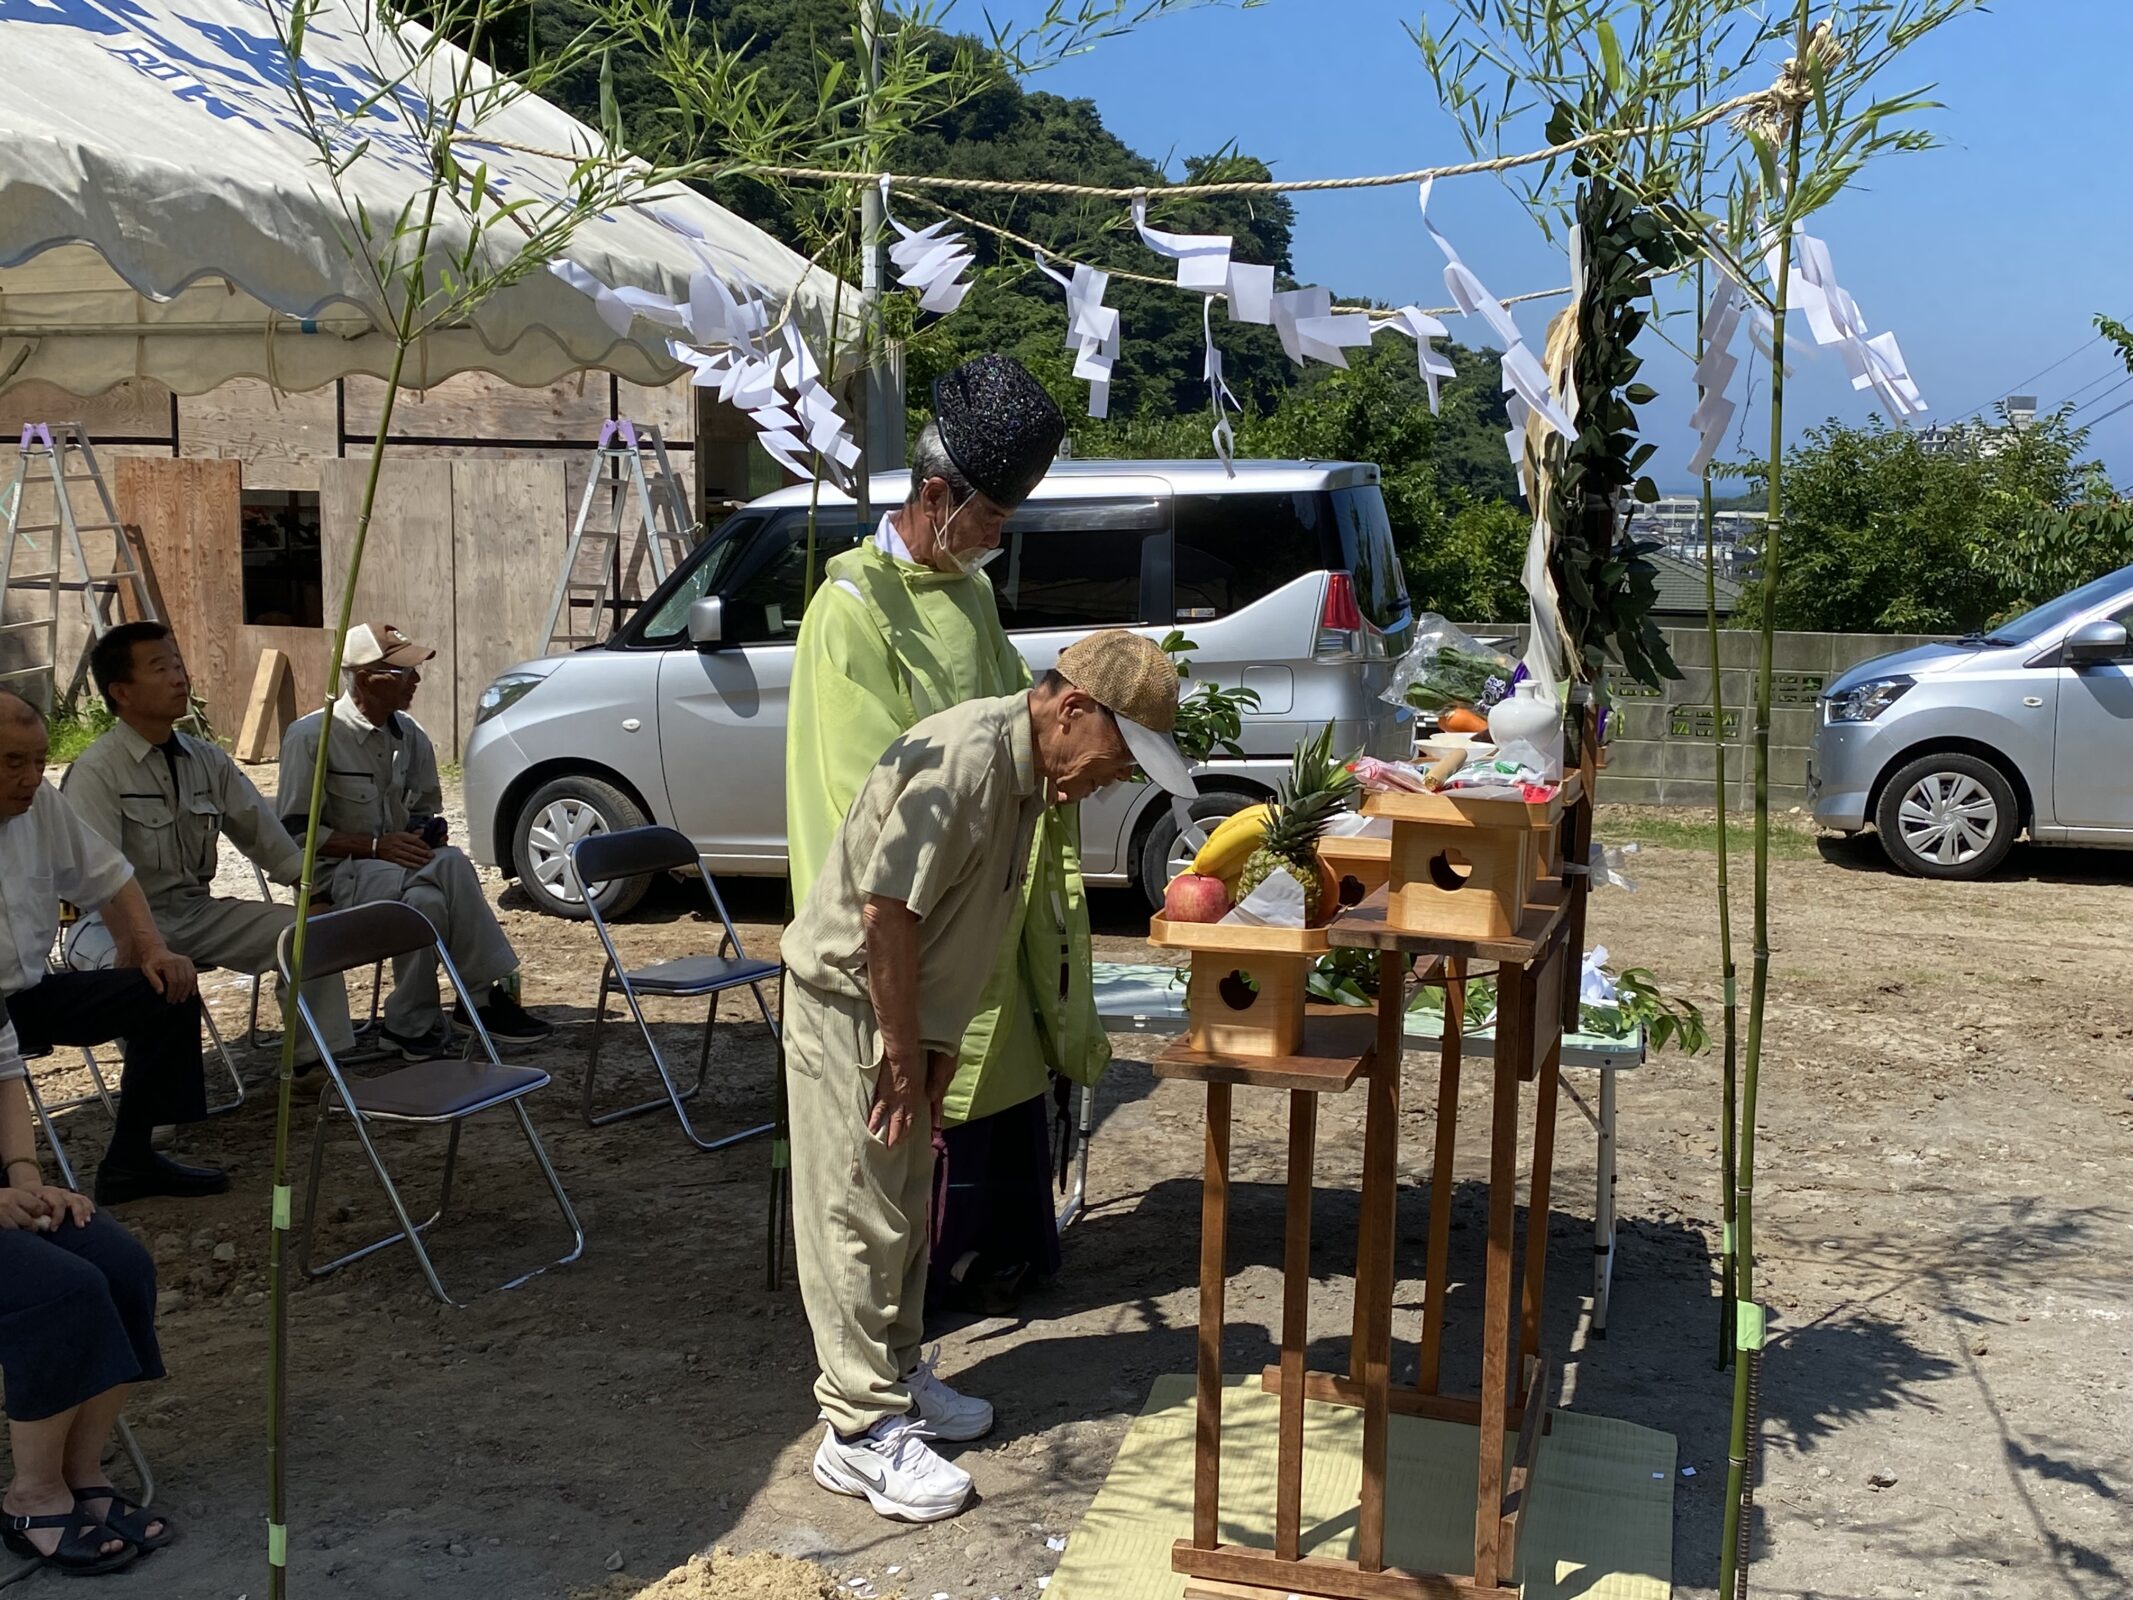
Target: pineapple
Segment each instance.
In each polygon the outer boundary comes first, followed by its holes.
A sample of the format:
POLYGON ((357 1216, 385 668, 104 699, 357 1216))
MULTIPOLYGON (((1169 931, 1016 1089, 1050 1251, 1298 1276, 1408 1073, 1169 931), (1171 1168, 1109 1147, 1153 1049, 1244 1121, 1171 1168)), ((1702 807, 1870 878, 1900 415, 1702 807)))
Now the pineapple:
POLYGON ((1333 727, 1330 722, 1319 735, 1296 746, 1289 776, 1282 782, 1259 845, 1245 863, 1235 895, 1240 902, 1277 870, 1291 876, 1303 889, 1306 925, 1317 925, 1321 912, 1321 876, 1315 848, 1333 816, 1345 807, 1357 786, 1346 758, 1336 759, 1331 754, 1333 727))

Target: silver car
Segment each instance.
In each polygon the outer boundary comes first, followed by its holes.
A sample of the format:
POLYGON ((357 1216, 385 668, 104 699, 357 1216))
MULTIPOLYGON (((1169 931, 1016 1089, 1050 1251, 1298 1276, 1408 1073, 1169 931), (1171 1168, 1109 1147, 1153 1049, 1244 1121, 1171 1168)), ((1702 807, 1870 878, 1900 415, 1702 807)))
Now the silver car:
MULTIPOLYGON (((1379 698, 1411 632, 1410 605, 1373 465, 1239 461, 1234 478, 1212 462, 1060 461, 1006 525, 1002 556, 988 569, 1003 621, 1034 673, 1050 668, 1065 645, 1095 629, 1125 625, 1159 640, 1176 629, 1191 639, 1194 679, 1258 692, 1258 709, 1243 720, 1243 759, 1217 759, 1202 770, 1198 823, 1270 796, 1299 737, 1334 721, 1339 747, 1390 756, 1412 749, 1411 714, 1379 698)), ((585 914, 563 866, 569 844, 591 832, 661 822, 691 836, 714 872, 781 876, 785 870, 784 742, 793 648, 805 602, 808 489, 804 485, 766 496, 733 514, 608 642, 565 656, 528 661, 505 672, 482 694, 463 764, 473 854, 518 878, 541 907, 562 917, 585 914)), ((1154 905, 1195 841, 1150 786, 1108 789, 1083 807, 1084 873, 1090 884, 1137 886, 1154 905)), ((816 520, 816 565, 862 537, 852 502, 825 491, 816 520)), ((638 881, 599 888, 602 914, 625 911, 646 888, 638 881)), ((877 508, 902 504, 909 477, 878 475, 870 486, 877 508)))
POLYGON ((2133 566, 2094 581, 1986 633, 1879 657, 1848 670, 1825 691, 1807 779, 1815 820, 1850 833, 1873 825, 1889 861, 1906 872, 1934 878, 1977 878, 1997 867, 2022 831, 2038 843, 2133 847, 2133 566))

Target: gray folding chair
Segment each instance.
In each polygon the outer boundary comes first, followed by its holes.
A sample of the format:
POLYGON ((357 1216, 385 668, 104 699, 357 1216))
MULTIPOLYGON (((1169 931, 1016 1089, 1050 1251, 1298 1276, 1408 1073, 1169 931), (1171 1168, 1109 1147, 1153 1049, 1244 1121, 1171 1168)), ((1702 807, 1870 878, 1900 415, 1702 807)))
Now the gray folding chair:
MULTIPOLYGON (((567 1254, 499 1286, 512 1289, 549 1269, 576 1260, 583 1251, 584 1231, 524 1105, 526 1097, 549 1084, 550 1075, 535 1068, 502 1063, 477 1011, 469 1007, 475 1033, 469 1059, 422 1062, 368 1078, 350 1079, 334 1056, 299 989, 295 1011, 312 1038, 329 1081, 322 1092, 307 1181, 305 1219, 298 1249, 298 1265, 308 1278, 318 1279, 405 1239, 435 1296, 446 1304, 459 1305, 444 1288, 422 1236, 446 1214, 463 1122, 483 1112, 509 1105, 574 1241, 567 1254), (383 1237, 314 1269, 310 1260, 329 1120, 334 1112, 346 1113, 400 1226, 383 1237), (450 1127, 437 1211, 426 1222, 414 1223, 371 1135, 372 1124, 450 1127)), ((382 902, 317 915, 308 923, 304 977, 340 974, 430 947, 456 992, 466 990, 435 929, 421 913, 399 902, 382 902)), ((280 963, 285 982, 293 981, 290 950, 293 931, 283 939, 280 963)))
MULTIPOLYGON (((232 1085, 232 1098, 207 1106, 209 1116, 221 1115, 243 1108, 248 1091, 234 1058, 203 995, 199 1006, 206 1034, 232 1085)), ((100 1100, 108 1114, 116 1116, 115 1102, 102 1072, 100 1060, 91 1047, 81 1047, 81 1054, 92 1075, 96 1091, 95 1097, 85 1095, 51 1105, 51 1111, 70 1110, 90 1103, 92 1098, 100 1100)), ((95 966, 78 966, 74 958, 76 941, 96 923, 83 916, 64 929, 60 936, 58 958, 48 960, 48 969, 56 972, 100 970, 95 966)), ((253 977, 253 1003, 256 1014, 260 978, 253 977)), ((196 969, 203 978, 219 969, 203 964, 196 969)))
POLYGON ((689 838, 675 830, 658 826, 589 835, 575 843, 568 852, 571 877, 606 952, 583 1091, 583 1114, 588 1125, 596 1127, 671 1105, 689 1142, 706 1151, 722 1149, 773 1131, 771 1122, 717 1138, 705 1138, 692 1125, 687 1104, 704 1090, 721 994, 734 988, 749 987, 775 1040, 779 1030, 761 986, 780 978, 782 963, 748 958, 713 879, 689 838), (611 880, 677 870, 697 866, 724 931, 717 954, 682 957, 634 968, 624 966, 595 898, 600 886, 611 880), (663 1096, 595 1115, 593 1094, 609 997, 618 987, 636 1021, 664 1090, 663 1096), (679 1089, 644 1014, 640 995, 709 1000, 695 1084, 685 1091, 679 1089))

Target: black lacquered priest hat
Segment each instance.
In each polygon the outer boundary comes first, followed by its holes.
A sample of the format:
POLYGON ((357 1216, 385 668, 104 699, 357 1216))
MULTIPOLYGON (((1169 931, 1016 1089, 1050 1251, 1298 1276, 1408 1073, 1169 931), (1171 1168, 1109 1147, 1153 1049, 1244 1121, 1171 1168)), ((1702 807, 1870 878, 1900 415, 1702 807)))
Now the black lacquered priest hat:
POLYGON ((1037 380, 1016 360, 1003 354, 987 354, 943 375, 932 386, 936 418, 946 451, 973 487, 1004 508, 1019 505, 1034 489, 1054 459, 1067 428, 1058 407, 1037 380))

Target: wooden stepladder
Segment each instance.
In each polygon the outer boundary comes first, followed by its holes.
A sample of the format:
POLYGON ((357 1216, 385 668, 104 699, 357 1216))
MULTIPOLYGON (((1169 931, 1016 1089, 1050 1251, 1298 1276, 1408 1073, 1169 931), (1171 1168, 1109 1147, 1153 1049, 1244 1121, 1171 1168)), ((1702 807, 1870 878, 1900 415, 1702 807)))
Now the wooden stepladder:
POLYGON ((647 597, 697 544, 697 528, 659 427, 612 418, 603 424, 551 602, 545 634, 547 652, 598 643, 613 632, 633 587, 647 597), (649 581, 640 581, 643 569, 649 568, 649 581))
POLYGON ((159 615, 146 575, 122 525, 90 439, 79 422, 31 423, 22 429, 17 467, 0 507, 6 531, 0 549, 0 594, 28 614, 0 615, 0 637, 14 646, 0 666, 0 681, 53 710, 74 698, 86 680, 90 647, 112 626, 126 620, 156 620, 159 615), (88 634, 63 686, 57 677, 61 619, 77 596, 88 634), (70 489, 74 484, 91 485, 99 514, 86 522, 76 517, 70 489))

